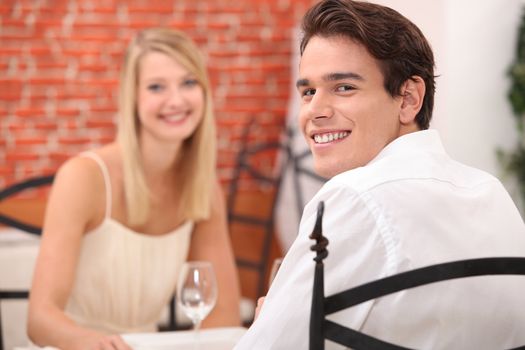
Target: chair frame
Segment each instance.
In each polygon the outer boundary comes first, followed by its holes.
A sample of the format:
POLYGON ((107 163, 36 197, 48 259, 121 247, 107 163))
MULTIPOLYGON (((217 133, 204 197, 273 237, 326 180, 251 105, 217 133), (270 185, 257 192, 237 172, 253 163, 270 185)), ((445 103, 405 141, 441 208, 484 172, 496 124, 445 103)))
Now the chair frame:
POLYGON ((236 258, 236 263, 238 267, 253 270, 258 274, 257 288, 256 289, 258 295, 264 295, 266 282, 264 277, 267 272, 271 245, 275 228, 276 206, 280 193, 280 188, 283 177, 284 170, 288 162, 290 155, 290 151, 287 143, 277 142, 257 143, 253 145, 249 145, 250 132, 256 120, 252 119, 244 128, 241 140, 241 148, 236 160, 236 164, 230 185, 228 191, 227 206, 228 220, 229 226, 236 222, 243 224, 261 228, 264 234, 260 259, 254 261, 240 258, 236 258), (268 217, 262 218, 259 216, 243 214, 237 212, 236 205, 239 181, 243 172, 248 174, 259 183, 269 185, 275 188, 275 194, 272 199, 270 212, 268 217), (259 153, 268 150, 276 150, 286 157, 280 165, 276 175, 272 177, 263 174, 251 165, 250 158, 259 153))
MULTIPOLYGON (((525 275, 525 257, 494 257, 462 260, 442 263, 423 267, 376 280, 326 297, 324 295, 324 266, 323 261, 328 255, 327 247, 328 241, 322 232, 322 219, 324 211, 324 203, 320 202, 318 207, 317 218, 313 231, 310 237, 317 242, 310 248, 316 252, 311 314, 310 321, 309 350, 324 350, 326 339, 330 340, 342 345, 348 346, 356 350, 411 350, 411 349, 387 342, 341 325, 326 319, 326 316, 361 303, 403 290, 438 282, 459 278, 488 275, 525 275)), ((524 350, 525 346, 519 346, 509 350, 524 350)))
MULTIPOLYGON (((0 202, 27 189, 51 185, 54 180, 54 174, 44 176, 34 177, 18 183, 13 184, 0 191, 0 202)), ((4 214, 0 213, 0 223, 8 226, 13 227, 32 234, 40 236, 42 232, 42 228, 41 227, 26 223, 22 221, 4 214)), ((0 301, 5 300, 21 300, 29 298, 29 290, 10 290, 0 290, 0 301)), ((4 349, 1 306, 0 304, 0 350, 4 349)))

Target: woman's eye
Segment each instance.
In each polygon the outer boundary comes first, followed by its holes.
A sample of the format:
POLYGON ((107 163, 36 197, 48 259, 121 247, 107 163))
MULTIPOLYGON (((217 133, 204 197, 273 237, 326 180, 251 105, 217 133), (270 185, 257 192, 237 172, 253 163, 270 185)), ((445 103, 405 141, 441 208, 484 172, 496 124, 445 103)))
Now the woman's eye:
POLYGON ((185 79, 183 82, 183 86, 188 87, 192 87, 198 85, 199 83, 197 79, 185 79))
POLYGON ((159 92, 163 90, 164 86, 160 84, 151 84, 147 86, 147 89, 152 92, 159 92))

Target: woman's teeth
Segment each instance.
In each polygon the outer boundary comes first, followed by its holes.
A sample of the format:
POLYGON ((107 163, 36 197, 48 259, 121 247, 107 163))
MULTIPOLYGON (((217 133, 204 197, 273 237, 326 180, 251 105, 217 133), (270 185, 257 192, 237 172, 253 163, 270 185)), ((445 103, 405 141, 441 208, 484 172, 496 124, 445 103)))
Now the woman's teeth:
POLYGON ((186 116, 186 114, 184 113, 178 113, 180 114, 164 115, 163 114, 163 119, 168 120, 166 121, 174 122, 179 121, 185 118, 186 116))

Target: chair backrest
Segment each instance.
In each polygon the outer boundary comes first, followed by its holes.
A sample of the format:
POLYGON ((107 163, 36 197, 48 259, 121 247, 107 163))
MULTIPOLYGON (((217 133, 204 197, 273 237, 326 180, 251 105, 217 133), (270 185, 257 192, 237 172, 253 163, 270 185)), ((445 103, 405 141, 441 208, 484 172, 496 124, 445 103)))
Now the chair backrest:
MULTIPOLYGON (((328 241, 322 232, 322 219, 324 211, 324 203, 320 202, 318 207, 317 218, 313 231, 310 237, 317 242, 310 248, 316 252, 314 279, 310 323, 309 350, 324 350, 325 339, 350 347, 355 350, 408 350, 408 348, 387 342, 341 325, 326 319, 326 316, 367 301, 407 289, 442 281, 460 278, 487 275, 525 275, 525 257, 495 257, 463 260, 436 264, 412 270, 377 280, 325 297, 324 292, 324 266, 323 261, 328 255, 328 241)), ((525 349, 524 345, 509 350, 525 349)))
MULTIPOLYGON (((54 179, 54 175, 45 175, 47 176, 34 177, 18 183, 13 184, 0 191, 0 203, 5 204, 9 198, 13 197, 22 192, 36 189, 40 189, 45 187, 51 185, 54 179)), ((0 212, 0 224, 18 229, 34 235, 40 235, 42 231, 41 225, 35 224, 31 218, 20 218, 14 215, 8 213, 0 212)), ((29 289, 11 289, 4 288, 0 290, 0 302, 3 300, 13 300, 28 299, 29 295, 29 289)), ((4 343, 2 322, 1 305, 0 306, 0 350, 4 350, 4 343)))
POLYGON ((241 274, 241 284, 244 271, 248 271, 256 274, 255 291, 251 293, 254 298, 264 294, 267 283, 267 277, 273 251, 277 243, 274 239, 276 208, 284 168, 287 164, 289 152, 286 141, 266 142, 253 141, 254 119, 244 127, 241 139, 241 144, 227 196, 227 207, 229 227, 236 256, 236 262, 241 274), (268 189, 268 195, 249 196, 240 186, 242 181, 247 179, 268 189), (248 255, 245 249, 236 249, 236 245, 241 242, 249 242, 252 249, 248 255), (273 167, 268 164, 262 164, 261 160, 275 159, 275 157, 285 157, 276 161, 273 167), (254 199, 260 201, 260 203, 253 203, 254 199))
MULTIPOLYGON (((24 191, 40 188, 51 185, 54 179, 54 174, 51 175, 41 176, 28 179, 18 183, 13 184, 0 191, 0 203, 24 191)), ((13 227, 32 234, 40 235, 42 230, 41 225, 36 225, 29 221, 25 221, 7 214, 0 212, 0 223, 8 226, 13 227)))

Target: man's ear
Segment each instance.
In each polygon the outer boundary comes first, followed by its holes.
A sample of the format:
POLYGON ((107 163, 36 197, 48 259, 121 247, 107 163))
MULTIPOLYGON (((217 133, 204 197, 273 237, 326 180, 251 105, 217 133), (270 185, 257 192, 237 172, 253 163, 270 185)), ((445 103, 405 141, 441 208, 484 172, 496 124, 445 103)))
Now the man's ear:
POLYGON ((425 94, 426 89, 424 81, 421 77, 417 76, 411 76, 403 85, 401 89, 401 95, 402 101, 400 113, 399 117, 402 124, 408 124, 412 123, 415 119, 422 106, 423 101, 425 94))

